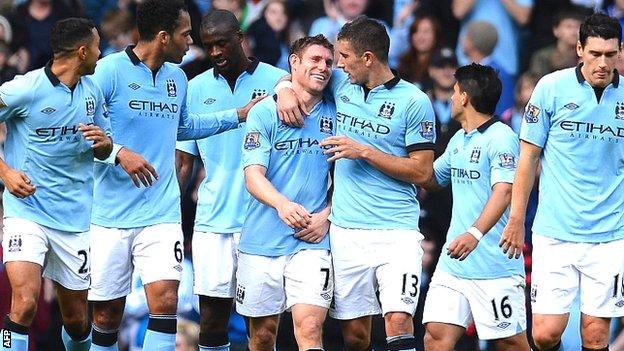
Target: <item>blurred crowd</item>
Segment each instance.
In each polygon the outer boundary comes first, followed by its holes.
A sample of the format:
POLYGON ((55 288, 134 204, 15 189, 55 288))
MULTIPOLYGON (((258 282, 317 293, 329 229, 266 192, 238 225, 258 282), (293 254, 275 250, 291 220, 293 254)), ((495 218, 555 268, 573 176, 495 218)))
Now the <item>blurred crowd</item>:
MULTIPOLYGON (((287 56, 289 43, 301 36, 323 34, 332 41, 343 24, 362 14, 382 20, 391 36, 390 63, 402 78, 417 85, 430 96, 436 114, 437 124, 436 157, 442 154, 450 138, 461 126, 450 118, 450 101, 455 81, 453 74, 458 66, 472 62, 491 65, 499 72, 503 85, 503 92, 495 114, 518 133, 525 106, 538 79, 552 71, 577 65, 576 45, 580 23, 585 16, 596 11, 604 12, 624 22, 624 0, 186 0, 192 22, 194 43, 181 64, 189 79, 211 67, 199 40, 199 25, 202 15, 214 8, 229 10, 237 16, 246 35, 245 47, 249 55, 281 68, 288 69, 287 56)), ((102 56, 116 52, 135 42, 137 37, 134 15, 137 0, 0 0, 0 83, 10 80, 16 75, 41 67, 51 58, 50 29, 58 19, 77 16, 92 18, 98 26, 102 37, 102 56)), ((450 222, 451 208, 450 189, 436 194, 419 193, 421 204, 421 230, 425 236, 421 301, 426 294, 428 279, 433 271, 450 222)), ((31 329, 32 350, 62 350, 58 334, 60 323, 49 284, 44 286, 37 320, 31 329)), ((179 325, 179 350, 197 350, 197 302, 192 293, 192 264, 186 261, 185 277, 180 289, 180 315, 187 319, 179 325)), ((121 337, 128 350, 140 349, 139 341, 147 320, 147 310, 141 288, 128 298, 127 317, 121 337)), ((195 177, 183 199, 183 223, 189 244, 192 231, 197 187, 205 171, 198 165, 195 177)), ((231 328, 233 347, 245 348, 245 328, 241 318, 233 317, 231 328)), ((336 323, 329 320, 326 328, 327 350, 340 349, 340 337, 336 323)), ((0 315, 4 315, 10 305, 7 279, 0 266, 0 315)), ((469 329, 457 350, 487 349, 488 345, 479 344, 474 329, 469 329)), ((293 335, 280 335, 278 350, 293 350, 293 335)), ((528 231, 526 250, 527 279, 530 283, 531 236, 528 231)), ((537 199, 535 189, 528 216, 530 229, 537 199)), ((418 340, 422 340, 423 331, 419 321, 420 308, 415 319, 418 340)), ((384 341, 383 328, 375 328, 374 338, 384 341)), ((612 349, 623 350, 616 339, 612 349)), ((624 62, 619 62, 620 72, 624 72, 624 62)))

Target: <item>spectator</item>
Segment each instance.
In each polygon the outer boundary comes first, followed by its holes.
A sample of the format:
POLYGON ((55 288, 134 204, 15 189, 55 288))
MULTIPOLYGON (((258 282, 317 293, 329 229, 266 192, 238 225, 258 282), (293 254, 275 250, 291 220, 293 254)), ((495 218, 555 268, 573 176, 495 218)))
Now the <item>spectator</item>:
POLYGON ((114 9, 106 14, 102 19, 101 32, 103 38, 105 42, 105 48, 102 52, 102 56, 121 51, 129 45, 136 43, 137 37, 134 17, 128 10, 118 9, 114 9))
POLYGON ((231 12, 235 15, 239 22, 241 26, 241 30, 245 32, 249 24, 247 21, 246 4, 245 0, 212 0, 212 8, 217 9, 226 10, 231 12))
POLYGON ((10 64, 9 60, 12 54, 8 45, 0 40, 0 84, 13 79, 18 73, 17 68, 10 64))
POLYGON ((293 41, 291 35, 300 35, 292 33, 290 29, 290 14, 285 0, 268 0, 260 18, 251 24, 247 32, 247 36, 253 55, 261 61, 283 69, 288 71, 288 52, 289 44, 293 41))
POLYGON ((399 62, 398 69, 402 78, 417 85, 425 90, 431 86, 428 70, 431 56, 437 45, 440 35, 440 25, 436 18, 430 15, 422 15, 415 18, 409 29, 409 33, 410 49, 401 58, 399 62))
POLYGON ((0 16, 0 40, 3 41, 8 44, 12 42, 13 33, 11 25, 7 18, 3 16, 0 16))
POLYGON ((617 18, 620 21, 620 25, 624 27, 624 0, 613 0, 613 3, 607 6, 606 9, 606 13, 610 16, 617 18))
POLYGON ((177 324, 177 331, 175 345, 175 351, 198 351, 199 333, 199 325, 195 322, 183 319, 180 319, 177 324))
POLYGON ((368 5, 368 0, 335 0, 335 3, 331 0, 323 0, 326 16, 319 18, 313 22, 309 32, 310 37, 321 33, 332 42, 335 42, 337 34, 344 24, 351 21, 357 17, 365 13, 368 5))
POLYGON ((518 32, 519 28, 527 24, 530 18, 530 15, 534 0, 453 0, 452 5, 452 10, 456 18, 462 21, 460 33, 460 43, 457 49, 457 53, 460 65, 464 65, 470 62, 462 51, 461 45, 462 37, 466 35, 468 26, 475 21, 487 21, 495 28, 500 38, 504 38, 504 40, 500 40, 495 48, 493 55, 494 59, 498 63, 511 75, 516 75, 518 71, 518 62, 519 52, 518 48, 519 36, 518 32))
POLYGON ((106 14, 118 8, 118 0, 81 0, 83 6, 87 17, 92 19, 98 26, 100 26, 106 14))
POLYGON ((13 38, 12 49, 18 54, 20 64, 18 68, 21 73, 31 70, 42 67, 52 58, 52 53, 49 44, 52 25, 59 20, 73 16, 76 14, 60 0, 30 0, 16 7, 12 15, 13 38))
POLYGON ((503 86, 502 94, 496 108, 495 114, 499 115, 504 111, 513 105, 513 93, 515 85, 515 81, 513 77, 493 55, 493 52, 497 44, 499 36, 496 29, 491 23, 484 21, 476 21, 469 24, 462 39, 461 44, 464 53, 468 60, 477 63, 490 66, 497 70, 503 86))
MULTIPOLYGON (((532 55, 529 71, 539 78, 556 70, 575 66, 579 60, 576 51, 576 47, 578 40, 579 30, 583 17, 581 13, 571 10, 564 10, 555 17, 553 28, 553 34, 557 39, 556 43, 541 49, 532 55)), ((624 1, 620 0, 623 4, 624 1)))
POLYGON ((520 76, 517 82, 515 90, 514 106, 510 107, 501 114, 501 121, 510 126, 515 133, 519 135, 525 108, 535 87, 540 77, 528 72, 520 76))

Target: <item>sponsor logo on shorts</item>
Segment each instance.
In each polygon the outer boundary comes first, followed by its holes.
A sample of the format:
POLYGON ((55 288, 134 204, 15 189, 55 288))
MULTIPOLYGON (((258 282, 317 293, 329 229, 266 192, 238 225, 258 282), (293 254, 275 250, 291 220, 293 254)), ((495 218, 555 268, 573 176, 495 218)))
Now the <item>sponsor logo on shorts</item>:
POLYGON ((410 305, 414 304, 414 300, 409 297, 404 297, 400 299, 402 300, 401 301, 405 303, 406 304, 410 305))
POLYGON ((622 300, 618 301, 616 304, 615 302, 615 306, 619 307, 620 308, 624 306, 624 300, 622 300))
POLYGON ((8 252, 20 252, 22 247, 22 239, 21 235, 14 235, 9 238, 8 245, 8 252))
POLYGON ((2 344, 3 348, 11 348, 11 333, 9 330, 3 329, 2 332, 2 344))
POLYGON ((533 286, 531 288, 530 296, 531 302, 536 302, 537 291, 537 287, 533 286))
POLYGON ((529 103, 526 108, 524 115, 524 118, 527 123, 537 123, 539 120, 539 116, 541 112, 540 108, 530 103, 529 103))
POLYGON ((179 272, 182 272, 183 271, 183 267, 180 265, 178 264, 174 266, 174 269, 179 272))
POLYGON ((245 287, 239 284, 237 284, 236 293, 236 301, 241 304, 245 303, 244 302, 245 294, 245 287))
POLYGON ((244 145, 244 149, 247 150, 252 150, 257 148, 260 147, 260 133, 258 132, 248 132, 245 138, 244 145))
POLYGON ((512 324, 508 322, 502 322, 498 324, 497 327, 501 329, 505 329, 509 327, 512 324))
POLYGON ((324 300, 328 301, 333 297, 327 293, 321 293, 320 295, 324 300))
POLYGON ((618 119, 623 120, 624 118, 624 102, 618 102, 616 103, 615 112, 615 119, 618 119))

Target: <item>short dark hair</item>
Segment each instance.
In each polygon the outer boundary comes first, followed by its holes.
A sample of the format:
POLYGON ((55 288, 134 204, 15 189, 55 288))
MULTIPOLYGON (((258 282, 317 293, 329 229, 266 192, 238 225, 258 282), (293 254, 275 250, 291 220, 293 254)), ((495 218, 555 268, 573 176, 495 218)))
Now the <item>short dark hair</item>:
POLYGON ((347 41, 352 47, 356 53, 360 55, 367 51, 372 52, 381 62, 388 63, 388 53, 390 44, 390 40, 387 31, 383 24, 377 20, 369 18, 363 15, 358 17, 351 22, 344 25, 338 34, 337 39, 347 41))
POLYGON ((181 11, 187 11, 184 1, 180 0, 147 0, 137 6, 137 24, 140 40, 149 41, 153 39, 159 31, 164 31, 172 35, 177 27, 181 11))
POLYGON ((55 56, 65 55, 77 49, 77 46, 90 44, 94 37, 92 30, 95 26, 94 22, 91 20, 83 18, 68 18, 56 22, 52 27, 50 43, 52 51, 55 56))
POLYGON ((606 40, 613 39, 617 39, 619 44, 621 44, 622 34, 622 29, 620 23, 616 18, 600 13, 596 13, 587 17, 580 27, 579 38, 582 47, 585 46, 589 37, 598 37, 606 40))
POLYGON ((218 28, 221 30, 236 32, 240 30, 240 25, 238 20, 234 14, 229 11, 225 10, 218 9, 214 9, 206 14, 202 19, 200 28, 200 32, 218 28))
POLYGON ((476 111, 484 114, 493 115, 500 97, 502 89, 502 84, 497 73, 493 68, 489 66, 474 63, 458 68, 455 73, 455 77, 459 86, 460 90, 468 94, 470 103, 474 107, 476 111))
POLYGON ((309 47, 313 45, 319 45, 324 47, 330 50, 333 55, 334 49, 333 45, 323 34, 319 34, 315 36, 309 36, 303 37, 294 41, 291 45, 289 51, 289 56, 294 54, 301 58, 303 52, 309 47))

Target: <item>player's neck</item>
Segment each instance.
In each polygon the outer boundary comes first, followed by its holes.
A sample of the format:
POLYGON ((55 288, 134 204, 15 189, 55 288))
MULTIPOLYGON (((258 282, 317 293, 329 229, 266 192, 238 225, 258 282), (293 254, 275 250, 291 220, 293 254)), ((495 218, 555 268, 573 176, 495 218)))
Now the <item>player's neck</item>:
POLYGON ((387 64, 379 64, 374 65, 370 67, 370 71, 369 78, 368 82, 365 84, 366 88, 371 89, 384 84, 389 81, 393 79, 395 75, 387 64))
POLYGON ((460 122, 463 130, 467 133, 469 133, 482 125, 490 119, 494 117, 487 114, 480 113, 476 111, 466 111, 466 113, 463 120, 460 122))
POLYGON ((236 63, 236 67, 226 72, 218 72, 233 86, 236 81, 240 76, 243 72, 247 70, 251 62, 247 57, 243 57, 238 59, 236 63))
POLYGON ((322 99, 322 93, 313 93, 307 90, 302 86, 295 81, 293 81, 293 89, 297 95, 304 103, 307 109, 310 110, 322 99))
POLYGON ((159 70, 162 65, 164 64, 165 60, 161 51, 157 46, 157 43, 145 41, 139 41, 133 49, 133 51, 143 64, 145 64, 150 70, 155 71, 159 70))
POLYGON ((65 85, 71 89, 75 86, 82 76, 80 72, 80 67, 79 63, 74 60, 70 59, 59 58, 55 58, 51 66, 51 70, 54 75, 65 85))

